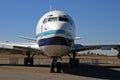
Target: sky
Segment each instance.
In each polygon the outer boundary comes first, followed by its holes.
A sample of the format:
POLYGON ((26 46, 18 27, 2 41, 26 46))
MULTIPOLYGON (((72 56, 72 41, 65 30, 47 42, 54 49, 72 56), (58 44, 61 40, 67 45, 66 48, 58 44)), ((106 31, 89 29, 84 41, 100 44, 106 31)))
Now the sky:
MULTIPOLYGON (((55 10, 60 10, 64 11, 70 15, 73 19, 76 25, 76 36, 82 37, 80 38, 82 39, 75 42, 77 43, 120 43, 120 36, 119 38, 120 30, 120 0, 52 0, 52 9, 55 10)), ((19 38, 17 37, 21 36, 35 37, 36 26, 38 21, 44 14, 50 10, 50 0, 0 0, 0 41, 12 41, 19 42, 27 41, 19 38)))

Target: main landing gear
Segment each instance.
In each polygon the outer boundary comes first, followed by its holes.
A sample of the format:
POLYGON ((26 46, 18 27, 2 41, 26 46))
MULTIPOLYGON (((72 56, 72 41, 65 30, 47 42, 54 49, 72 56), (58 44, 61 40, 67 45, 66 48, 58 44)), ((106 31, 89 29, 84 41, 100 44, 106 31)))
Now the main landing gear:
POLYGON ((61 73, 61 63, 56 61, 59 59, 55 57, 54 57, 51 63, 50 68, 50 72, 53 73, 58 72, 56 73, 61 73), (55 70, 55 68, 56 68, 56 69, 55 70))
POLYGON ((70 55, 69 63, 71 67, 78 67, 79 65, 79 59, 76 58, 76 52, 73 52, 73 56, 72 59, 70 55))
POLYGON ((31 65, 31 67, 34 63, 34 62, 33 58, 35 54, 34 53, 31 57, 30 55, 30 51, 27 51, 26 54, 27 57, 24 58, 24 65, 31 65))

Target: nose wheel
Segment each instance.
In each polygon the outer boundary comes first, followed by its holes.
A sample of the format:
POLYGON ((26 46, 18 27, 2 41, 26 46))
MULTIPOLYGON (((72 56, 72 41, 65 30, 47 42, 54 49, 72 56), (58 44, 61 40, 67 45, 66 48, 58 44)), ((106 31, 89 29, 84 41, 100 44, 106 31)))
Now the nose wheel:
POLYGON ((50 72, 53 73, 58 72, 56 73, 61 73, 61 63, 56 61, 58 60, 55 58, 53 58, 53 62, 52 60, 50 67, 50 72))

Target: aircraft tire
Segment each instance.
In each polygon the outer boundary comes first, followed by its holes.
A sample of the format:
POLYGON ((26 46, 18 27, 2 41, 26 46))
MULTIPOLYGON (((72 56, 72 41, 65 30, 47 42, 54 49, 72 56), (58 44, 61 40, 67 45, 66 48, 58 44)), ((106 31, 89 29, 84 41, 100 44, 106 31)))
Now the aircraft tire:
POLYGON ((75 66, 78 67, 79 65, 79 59, 75 59, 74 63, 75 61, 75 66))
POLYGON ((59 62, 58 61, 56 65, 57 71, 57 73, 61 73, 61 63, 59 62))
POLYGON ((28 65, 28 58, 24 58, 24 65, 28 65))
POLYGON ((70 58, 69 63, 71 67, 78 67, 79 65, 79 59, 75 58, 77 59, 74 59, 70 58))
POLYGON ((54 62, 53 61, 50 66, 50 72, 53 73, 56 71, 54 70, 55 66, 54 62))
POLYGON ((34 63, 33 58, 30 58, 30 65, 33 65, 34 63))
POLYGON ((73 67, 74 63, 73 59, 71 58, 70 57, 69 62, 70 66, 73 67))

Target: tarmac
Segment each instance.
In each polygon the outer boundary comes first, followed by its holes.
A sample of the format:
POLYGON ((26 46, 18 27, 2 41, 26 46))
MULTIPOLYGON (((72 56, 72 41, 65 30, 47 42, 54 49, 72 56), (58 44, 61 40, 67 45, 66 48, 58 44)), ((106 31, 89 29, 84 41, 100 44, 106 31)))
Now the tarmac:
MULTIPOLYGON (((33 66, 25 66, 22 64, 10 64, 6 58, 2 59, 2 58, 1 56, 0 67, 0 80, 120 80, 120 63, 116 63, 109 60, 108 61, 113 63, 111 63, 93 64, 85 63, 81 63, 80 62, 79 67, 70 67, 70 65, 66 62, 62 62, 62 73, 51 73, 49 72, 50 68, 49 64, 36 64, 33 66), (4 65, 3 62, 6 62, 4 65)), ((93 60, 94 61, 97 59, 93 60)), ((118 61, 117 59, 116 61, 118 61)), ((114 60, 115 61, 115 58, 114 60)), ((98 63, 98 60, 97 61, 98 63)))
POLYGON ((91 80, 96 79, 98 78, 93 78, 81 76, 71 74, 63 73, 49 73, 49 68, 37 67, 27 67, 13 66, 1 66, 0 69, 0 80, 91 80))

